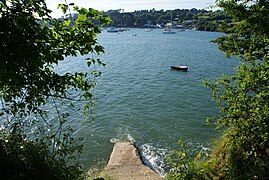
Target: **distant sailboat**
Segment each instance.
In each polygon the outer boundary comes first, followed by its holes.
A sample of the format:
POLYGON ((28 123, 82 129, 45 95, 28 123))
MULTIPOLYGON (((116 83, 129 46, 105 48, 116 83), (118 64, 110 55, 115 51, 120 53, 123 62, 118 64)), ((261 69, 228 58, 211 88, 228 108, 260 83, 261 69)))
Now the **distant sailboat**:
POLYGON ((169 28, 165 28, 162 33, 165 34, 176 34, 176 32, 175 31, 171 31, 173 30, 169 28))
POLYGON ((163 31, 162 33, 165 34, 176 34, 176 32, 172 30, 172 24, 173 26, 172 19, 172 11, 171 13, 171 22, 166 24, 166 26, 163 31))

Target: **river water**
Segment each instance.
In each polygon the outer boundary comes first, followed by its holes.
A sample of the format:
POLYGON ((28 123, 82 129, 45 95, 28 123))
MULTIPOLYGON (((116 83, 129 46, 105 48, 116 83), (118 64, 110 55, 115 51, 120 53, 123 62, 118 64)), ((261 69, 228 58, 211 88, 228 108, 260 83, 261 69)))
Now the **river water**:
MULTIPOLYGON (((96 165, 104 165, 108 159, 114 142, 121 139, 134 140, 145 161, 159 173, 164 174, 165 164, 164 160, 170 150, 176 148, 178 139, 183 139, 198 148, 210 148, 213 139, 220 135, 211 127, 205 127, 205 118, 218 115, 216 105, 212 99, 210 90, 202 86, 202 79, 212 80, 222 75, 222 73, 229 74, 234 73, 234 68, 239 62, 224 58, 224 54, 218 50, 217 45, 208 42, 222 35, 220 33, 191 31, 172 34, 162 34, 162 30, 155 30, 151 32, 146 32, 142 29, 133 29, 118 34, 103 32, 98 36, 99 43, 104 46, 106 53, 100 57, 107 65, 103 68, 95 67, 102 71, 102 76, 97 79, 98 83, 94 90, 95 102, 95 117, 93 121, 84 126, 78 119, 69 123, 78 129, 74 135, 84 137, 83 143, 85 149, 81 157, 82 162, 86 168, 96 165), (185 65, 189 66, 188 72, 175 71, 170 69, 170 65, 185 65)), ((78 57, 79 61, 72 61, 72 57, 59 67, 63 73, 66 69, 81 70, 85 67, 82 57, 78 57)))

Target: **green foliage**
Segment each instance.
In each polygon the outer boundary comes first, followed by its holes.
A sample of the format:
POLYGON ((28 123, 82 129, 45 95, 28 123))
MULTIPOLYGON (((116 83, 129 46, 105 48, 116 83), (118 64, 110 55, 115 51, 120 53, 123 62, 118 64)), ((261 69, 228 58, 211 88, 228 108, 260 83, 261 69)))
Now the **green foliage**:
POLYGON ((222 11, 219 10, 214 12, 208 11, 210 12, 201 13, 198 15, 198 19, 196 22, 196 29, 202 31, 220 31, 225 28, 232 26, 234 24, 231 24, 231 17, 226 13, 222 11))
MULTIPOLYGON (((69 21, 61 22, 49 17, 49 11, 46 7, 44 1, 18 1, 10 1, 11 5, 5 5, 8 3, 1 3, 1 15, 0 24, 1 38, 0 60, 1 58, 0 85, 1 97, 5 103, 7 101, 10 108, 4 108, 4 112, 8 114, 17 114, 21 116, 27 115, 31 113, 39 113, 38 107, 46 103, 49 97, 73 98, 67 92, 70 88, 82 92, 78 98, 87 100, 91 98, 90 91, 94 86, 94 82, 89 79, 91 73, 74 73, 76 74, 66 73, 61 75, 53 71, 54 67, 67 56, 77 56, 77 54, 86 55, 90 53, 95 53, 99 54, 104 52, 103 47, 98 44, 96 36, 100 31, 99 27, 110 21, 108 18, 90 8, 88 10, 83 8, 73 7, 79 12, 79 16, 76 20, 75 24, 70 25, 69 21), (51 23, 52 28, 45 26, 41 26, 38 20, 51 23), (97 27, 92 20, 99 20, 99 24, 97 27)), ((64 12, 67 5, 61 5, 64 12)))
POLYGON ((189 143, 184 142, 181 140, 178 141, 178 146, 179 146, 177 150, 172 152, 168 159, 168 162, 171 168, 170 172, 166 178, 169 179, 181 180, 190 179, 204 179, 203 166, 203 161, 205 157, 205 153, 202 149, 198 152, 195 150, 193 145, 189 143))
POLYGON ((10 135, 1 135, 0 144, 0 166, 1 170, 0 174, 2 179, 40 179, 61 179, 63 180, 84 179, 83 172, 79 164, 67 165, 66 160, 62 157, 56 157, 61 154, 56 151, 52 153, 50 152, 47 145, 45 142, 30 141, 26 140, 19 134, 14 134, 10 135))
POLYGON ((95 85, 95 78, 101 74, 90 67, 90 65, 96 62, 100 65, 104 65, 99 59, 95 60, 92 57, 104 52, 104 48, 99 44, 96 38, 102 26, 109 22, 109 18, 91 8, 87 9, 78 7, 73 4, 63 4, 59 5, 65 16, 70 18, 59 21, 50 16, 51 11, 48 9, 44 0, 6 0, 0 2, 0 99, 1 103, 0 108, 0 114, 1 130, 0 135, 1 167, 1 172, 0 176, 7 179, 50 179, 79 179, 82 172, 79 165, 67 165, 70 160, 76 159, 75 154, 80 153, 82 146, 78 144, 72 136, 72 128, 65 125, 69 114, 60 111, 59 105, 65 105, 72 109, 77 110, 76 105, 79 103, 84 105, 84 115, 90 113, 92 108, 92 90, 95 85), (88 72, 68 72, 60 74, 53 69, 68 56, 76 56, 79 54, 85 57, 85 67, 88 67, 88 72), (56 116, 53 120, 59 120, 50 124, 47 120, 47 112, 52 110, 54 109, 56 116), (78 13, 78 17, 74 19, 71 14, 66 14, 72 8, 78 13), (44 109, 46 104, 50 104, 51 109, 44 109))
POLYGON ((236 68, 237 74, 233 76, 225 76, 213 83, 206 83, 213 91, 213 96, 219 104, 222 117, 216 120, 219 128, 225 128, 224 138, 225 145, 223 146, 226 154, 225 166, 229 167, 229 177, 250 177, 269 178, 269 163, 269 120, 269 60, 268 48, 269 46, 269 19, 268 15, 269 11, 269 2, 262 0, 253 2, 249 1, 224 1, 220 0, 218 5, 223 8, 225 12, 229 13, 233 18, 235 26, 225 30, 226 35, 218 38, 215 42, 218 43, 220 49, 225 52, 227 56, 237 56, 241 59, 242 63, 236 68))

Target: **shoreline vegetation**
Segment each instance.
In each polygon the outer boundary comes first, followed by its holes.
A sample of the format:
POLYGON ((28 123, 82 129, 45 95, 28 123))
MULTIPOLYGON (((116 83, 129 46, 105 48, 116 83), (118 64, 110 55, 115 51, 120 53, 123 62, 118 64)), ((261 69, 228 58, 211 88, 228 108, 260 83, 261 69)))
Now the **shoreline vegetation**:
MULTIPOLYGON (((164 10, 155 10, 154 8, 150 10, 142 10, 131 12, 124 12, 124 9, 110 10, 103 14, 109 16, 112 22, 103 27, 126 28, 140 28, 155 29, 169 27, 175 29, 182 30, 190 30, 194 29, 200 31, 220 31, 224 28, 229 27, 233 25, 231 17, 227 15, 224 11, 218 10, 214 11, 210 10, 191 8, 193 9, 186 9, 164 10)), ((77 14, 73 14, 71 18, 75 19, 79 16, 77 14)), ((70 17, 62 17, 57 20, 62 21, 66 18, 68 19, 70 17)))

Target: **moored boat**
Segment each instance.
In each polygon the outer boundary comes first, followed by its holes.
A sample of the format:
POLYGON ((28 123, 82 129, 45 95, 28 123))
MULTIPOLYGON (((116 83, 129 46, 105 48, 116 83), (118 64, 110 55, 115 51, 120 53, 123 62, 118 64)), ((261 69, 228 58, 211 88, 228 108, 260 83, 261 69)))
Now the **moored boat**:
POLYGON ((173 22, 172 13, 171 11, 171 20, 170 21, 172 22, 167 23, 165 28, 164 29, 162 33, 165 34, 176 34, 176 32, 172 30, 173 26, 173 22))
POLYGON ((176 32, 171 30, 172 29, 164 29, 162 33, 165 34, 176 34, 176 32))
POLYGON ((144 30, 146 31, 144 32, 150 32, 154 30, 150 28, 148 28, 144 30))
POLYGON ((107 32, 111 33, 115 33, 120 32, 114 28, 109 28, 108 27, 107 32))
POLYGON ((170 66, 172 70, 173 69, 178 70, 187 71, 188 70, 188 66, 170 66))

